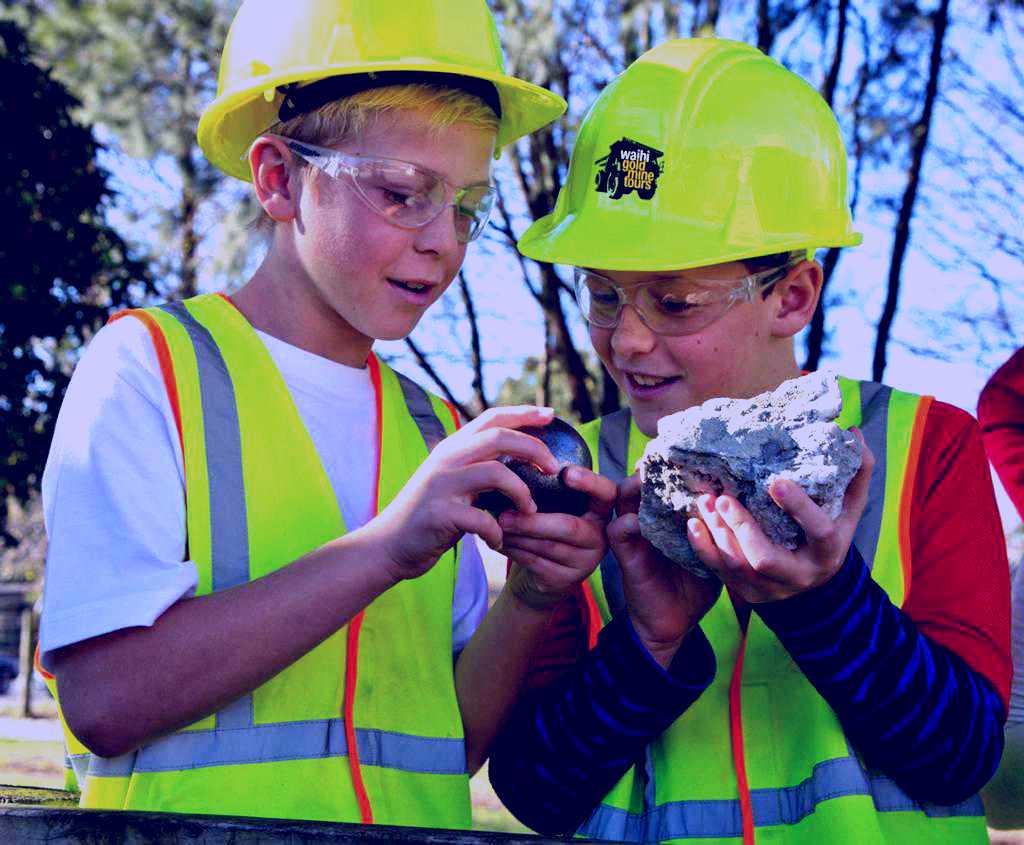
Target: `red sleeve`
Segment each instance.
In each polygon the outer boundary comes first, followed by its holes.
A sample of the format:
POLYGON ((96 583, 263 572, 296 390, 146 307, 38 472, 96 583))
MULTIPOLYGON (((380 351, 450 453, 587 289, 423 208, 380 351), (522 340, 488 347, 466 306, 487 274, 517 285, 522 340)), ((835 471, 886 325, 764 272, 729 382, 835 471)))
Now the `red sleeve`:
POLYGON ((973 669, 986 677, 1007 703, 1011 678, 1009 569, 1003 532, 979 427, 969 413, 937 400, 931 404, 926 420, 910 515, 912 571, 911 591, 902 608, 923 634, 962 657, 973 669))
POLYGON ((979 400, 978 415, 985 449, 1019 514, 1024 518, 1024 348, 1021 348, 993 375, 983 389, 979 400))

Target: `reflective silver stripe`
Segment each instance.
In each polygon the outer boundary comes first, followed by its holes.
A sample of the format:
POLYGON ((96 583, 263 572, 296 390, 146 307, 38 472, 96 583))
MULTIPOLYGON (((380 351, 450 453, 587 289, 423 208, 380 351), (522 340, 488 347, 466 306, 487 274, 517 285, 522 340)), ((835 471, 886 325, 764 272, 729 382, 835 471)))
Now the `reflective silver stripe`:
MULTIPOLYGON (((875 458, 875 465, 869 488, 868 503, 856 529, 853 542, 869 567, 872 568, 877 549, 885 504, 885 490, 887 466, 887 448, 888 414, 891 388, 872 382, 860 382, 862 422, 859 426, 875 458)), ((897 507, 899 503, 890 503, 897 507)))
POLYGON ((79 788, 80 790, 85 783, 92 755, 89 753, 83 753, 79 754, 66 754, 66 767, 70 767, 74 773, 79 788))
POLYGON ((626 466, 628 455, 628 444, 631 427, 631 414, 627 407, 604 417, 600 421, 598 444, 598 472, 619 484, 627 475, 626 466))
MULTIPOLYGON (((871 795, 877 812, 919 812, 931 818, 983 816, 984 812, 980 799, 976 796, 950 807, 914 801, 890 779, 879 775, 868 775, 855 757, 830 759, 815 766, 811 776, 798 785, 784 788, 750 790, 755 827, 764 827, 796 824, 813 813, 819 803, 837 798, 856 795, 871 795)), ((602 804, 577 833, 588 837, 643 842, 690 837, 742 837, 742 823, 738 799, 681 801, 664 804, 645 814, 634 814, 602 804)))
POLYGON ((204 425, 206 456, 208 468, 211 529, 212 589, 218 591, 249 581, 249 555, 244 483, 242 470, 241 439, 234 388, 225 362, 216 343, 207 329, 197 321, 182 303, 170 303, 159 307, 180 322, 190 337, 196 356, 204 425))
MULTIPOLYGON (((89 775, 104 777, 127 777, 135 773, 178 771, 216 766, 249 764, 287 760, 306 760, 348 756, 342 719, 266 724, 235 730, 185 731, 162 738, 133 753, 116 758, 91 757, 89 775)), ((357 728, 356 739, 362 766, 377 766, 409 772, 458 775, 467 773, 464 745, 461 739, 435 738, 357 728)))
POLYGON ((419 429, 429 452, 442 440, 446 437, 447 433, 441 421, 436 414, 428 393, 419 385, 397 371, 393 371, 397 377, 408 409, 419 429))
MULTIPOLYGON (((601 418, 599 425, 598 446, 598 473, 612 480, 617 484, 627 476, 626 468, 631 427, 631 414, 628 407, 601 418)), ((609 549, 600 564, 603 588, 610 612, 614 616, 625 607, 625 602, 619 566, 613 552, 609 549)))
MULTIPOLYGON (((196 361, 202 408, 209 492, 211 543, 211 584, 214 592, 247 583, 250 575, 247 518, 241 448, 241 436, 234 387, 221 351, 207 328, 197 321, 182 303, 169 303, 159 307, 180 322, 192 342, 196 361)), ((253 724, 253 701, 250 693, 216 714, 216 726, 221 729, 247 727, 253 724)))
MULTIPOLYGON (((85 782, 87 765, 89 776, 128 777, 137 772, 180 771, 206 767, 347 756, 347 744, 341 719, 290 722, 255 725, 252 694, 241 697, 217 713, 215 730, 184 731, 159 739, 133 753, 110 759, 84 754, 72 760, 81 783, 85 782)), ((242 467, 240 427, 233 384, 222 355, 210 332, 179 302, 160 307, 183 325, 193 345, 197 363, 204 426, 209 485, 213 590, 217 590, 249 582, 249 554, 246 504, 242 467)), ((361 764, 411 772, 461 775, 467 773, 464 743, 461 739, 427 737, 357 728, 355 733, 361 764)), ((403 376, 398 376, 408 408, 429 450, 447 434, 425 390, 403 376)))

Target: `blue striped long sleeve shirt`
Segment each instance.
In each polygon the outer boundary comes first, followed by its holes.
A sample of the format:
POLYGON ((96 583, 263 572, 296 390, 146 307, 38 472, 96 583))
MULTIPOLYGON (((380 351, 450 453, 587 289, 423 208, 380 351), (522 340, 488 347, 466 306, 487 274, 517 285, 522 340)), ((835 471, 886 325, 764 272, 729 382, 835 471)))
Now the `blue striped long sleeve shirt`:
MULTIPOLYGON (((925 802, 954 803, 976 792, 994 773, 1002 750, 1003 703, 991 683, 952 652, 923 636, 872 579, 859 553, 853 547, 842 568, 823 586, 786 600, 753 606, 821 695, 836 712, 850 740, 869 764, 895 780, 909 795, 925 802)), ((596 647, 568 674, 523 701, 492 748, 490 780, 504 803, 523 823, 545 834, 569 833, 577 829, 626 770, 643 756, 644 748, 688 708, 710 684, 716 670, 713 652, 699 628, 694 628, 666 671, 649 656, 623 612, 603 629, 596 647)))

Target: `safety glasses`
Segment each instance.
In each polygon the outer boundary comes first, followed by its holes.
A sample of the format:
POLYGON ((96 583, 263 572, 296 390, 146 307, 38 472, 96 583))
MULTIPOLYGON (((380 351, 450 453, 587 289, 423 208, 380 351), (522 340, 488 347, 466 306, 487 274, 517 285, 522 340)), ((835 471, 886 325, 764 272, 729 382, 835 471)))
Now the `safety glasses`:
POLYGON ((598 328, 609 329, 618 326, 625 304, 632 305, 643 322, 651 331, 659 335, 680 336, 697 333, 719 319, 738 301, 752 301, 758 292, 782 279, 798 261, 746 276, 733 287, 723 291, 722 280, 689 278, 670 278, 649 281, 624 288, 599 273, 579 267, 574 268, 574 292, 583 316, 590 325, 598 328))
POLYGON ((331 178, 340 179, 347 176, 368 206, 396 226, 411 229, 425 227, 449 207, 454 207, 455 234, 459 243, 467 243, 477 238, 485 227, 494 203, 495 188, 487 182, 456 188, 438 174, 412 163, 396 159, 350 155, 331 149, 274 135, 279 138, 294 154, 331 178))

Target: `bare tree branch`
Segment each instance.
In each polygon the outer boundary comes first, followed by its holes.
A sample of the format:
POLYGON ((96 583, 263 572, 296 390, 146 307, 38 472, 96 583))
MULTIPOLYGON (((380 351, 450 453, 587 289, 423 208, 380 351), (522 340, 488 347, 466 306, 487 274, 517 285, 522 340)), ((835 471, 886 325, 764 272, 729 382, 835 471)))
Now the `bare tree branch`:
POLYGON ((430 378, 449 402, 454 406, 462 417, 468 421, 476 416, 465 406, 456 399, 447 385, 436 372, 425 355, 410 337, 406 337, 405 343, 412 352, 421 368, 430 378))

